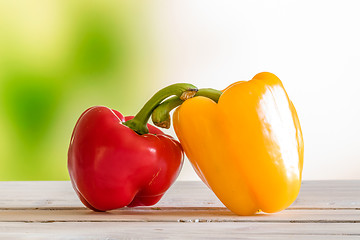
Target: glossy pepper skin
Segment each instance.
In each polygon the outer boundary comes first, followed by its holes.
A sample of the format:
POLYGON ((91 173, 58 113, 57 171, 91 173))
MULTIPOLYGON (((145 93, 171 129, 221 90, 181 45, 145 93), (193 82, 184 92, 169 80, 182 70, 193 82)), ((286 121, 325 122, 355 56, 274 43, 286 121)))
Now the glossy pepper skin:
POLYGON ((251 215, 260 210, 269 213, 277 212, 286 208, 296 199, 300 189, 303 164, 304 147, 301 129, 297 113, 280 80, 273 74, 265 72, 257 74, 251 81, 234 83, 224 90, 217 103, 206 97, 195 97, 186 101, 175 110, 173 117, 175 131, 187 155, 199 177, 209 186, 226 207, 238 215, 251 215))
POLYGON ((101 106, 96 106, 85 111, 78 120, 73 132, 68 153, 68 168, 72 184, 78 196, 85 206, 96 211, 105 211, 126 206, 132 207, 152 205, 158 202, 165 192, 177 178, 183 163, 183 152, 180 143, 148 123, 149 134, 140 135, 122 123, 132 118, 124 116, 117 111, 101 106))

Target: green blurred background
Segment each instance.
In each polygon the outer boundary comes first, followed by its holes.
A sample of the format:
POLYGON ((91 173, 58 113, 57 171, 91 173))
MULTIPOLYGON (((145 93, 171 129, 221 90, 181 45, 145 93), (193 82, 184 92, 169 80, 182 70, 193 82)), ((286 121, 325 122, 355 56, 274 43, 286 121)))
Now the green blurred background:
POLYGON ((151 74, 154 68, 153 53, 149 50, 153 44, 147 30, 145 10, 147 6, 145 2, 121 1, 60 1, 29 0, 25 1, 0 1, 0 180, 67 180, 68 176, 66 164, 67 158, 67 150, 72 130, 79 115, 87 108, 94 105, 105 105, 116 109, 127 115, 134 114, 157 87, 138 87, 152 80, 151 74))
MULTIPOLYGON (((209 88, 223 89, 235 81, 250 79, 258 72, 267 71, 275 73, 283 82, 297 109, 300 119, 306 144, 304 172, 304 179, 358 179, 360 175, 359 153, 360 83, 357 71, 360 65, 360 31, 354 31, 360 21, 358 1, 350 1, 345 3, 307 0, 301 2, 282 0, 273 1, 201 0, 143 1, 121 0, 50 0, 0 0, 0 180, 67 180, 67 150, 72 130, 81 113, 92 105, 104 105, 118 110, 126 115, 134 115, 156 90, 176 82, 189 82, 200 88, 209 88), (327 171, 322 170, 327 165, 327 171)), ((186 160, 178 180, 200 180, 193 170, 189 161, 186 160)), ((164 132, 176 137, 171 129, 164 132)))

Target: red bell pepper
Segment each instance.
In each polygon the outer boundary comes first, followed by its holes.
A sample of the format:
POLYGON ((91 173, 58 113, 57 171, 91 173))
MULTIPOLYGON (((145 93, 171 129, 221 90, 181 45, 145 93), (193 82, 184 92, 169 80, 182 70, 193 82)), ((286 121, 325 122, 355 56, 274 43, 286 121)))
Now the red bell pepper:
POLYGON ((177 95, 184 100, 193 96, 197 90, 192 84, 175 84, 161 90, 152 97, 135 117, 125 117, 119 112, 106 107, 100 106, 91 107, 82 114, 77 122, 72 135, 68 153, 68 168, 73 188, 85 206, 95 211, 105 211, 126 206, 132 207, 153 205, 159 201, 165 192, 177 178, 183 163, 183 152, 180 143, 147 122, 153 110, 166 98, 172 95, 177 95))

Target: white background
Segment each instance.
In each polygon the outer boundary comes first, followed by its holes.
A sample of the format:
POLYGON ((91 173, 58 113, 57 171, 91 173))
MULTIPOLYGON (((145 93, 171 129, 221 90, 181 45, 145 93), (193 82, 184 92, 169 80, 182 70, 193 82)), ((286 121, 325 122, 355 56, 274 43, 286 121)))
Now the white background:
MULTIPOLYGON (((360 106, 360 79, 359 75, 360 65, 360 1, 292 1, 288 0, 276 1, 220 1, 179 0, 175 1, 157 1, 152 7, 150 16, 159 51, 159 63, 163 73, 159 77, 162 83, 189 82, 199 87, 209 87, 221 89, 236 81, 250 79, 258 72, 267 71, 275 73, 283 82, 298 112, 304 136, 305 148, 303 179, 360 179, 360 106)), ((184 180, 193 180, 198 179, 187 160, 179 179, 184 180)))

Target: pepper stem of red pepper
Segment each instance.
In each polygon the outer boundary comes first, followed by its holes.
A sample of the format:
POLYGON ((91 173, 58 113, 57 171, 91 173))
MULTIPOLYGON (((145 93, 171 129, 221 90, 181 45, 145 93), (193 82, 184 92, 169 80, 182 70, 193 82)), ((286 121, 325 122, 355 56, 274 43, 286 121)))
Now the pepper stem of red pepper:
POLYGON ((177 83, 179 84, 174 84, 166 87, 158 91, 143 107, 136 115, 134 118, 123 123, 123 124, 127 126, 139 134, 146 134, 150 132, 147 127, 147 123, 154 109, 157 108, 160 103, 167 98, 174 95, 182 101, 184 101, 192 97, 197 93, 198 89, 193 85, 185 83, 177 83))
MULTIPOLYGON (((170 128, 171 123, 170 116, 170 111, 180 105, 185 101, 183 100, 182 100, 178 97, 175 96, 166 100, 156 107, 152 113, 152 120, 155 125, 159 127, 166 128, 166 129, 170 128)), ((199 89, 195 95, 196 96, 203 96, 211 99, 217 103, 222 93, 221 91, 214 89, 209 88, 205 88, 203 89, 199 89)))

